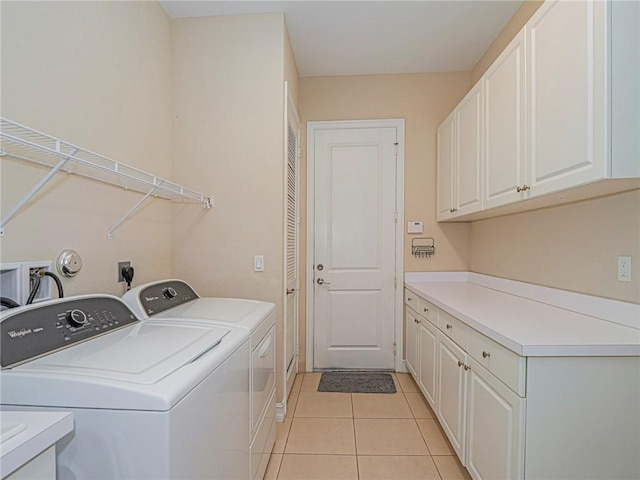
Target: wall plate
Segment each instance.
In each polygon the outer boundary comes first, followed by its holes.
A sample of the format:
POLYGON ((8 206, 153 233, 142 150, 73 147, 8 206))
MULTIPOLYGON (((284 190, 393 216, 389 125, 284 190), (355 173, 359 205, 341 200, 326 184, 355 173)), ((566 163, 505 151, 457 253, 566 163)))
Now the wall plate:
POLYGON ((74 277, 81 270, 82 266, 82 262, 81 258, 77 252, 71 249, 67 249, 62 251, 58 257, 56 264, 57 271, 62 275, 66 277, 74 277))

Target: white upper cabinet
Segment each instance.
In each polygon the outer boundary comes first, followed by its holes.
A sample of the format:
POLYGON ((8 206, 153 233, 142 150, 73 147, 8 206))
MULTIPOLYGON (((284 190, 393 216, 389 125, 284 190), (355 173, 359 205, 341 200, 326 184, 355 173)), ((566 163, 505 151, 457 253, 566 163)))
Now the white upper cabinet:
POLYGON ((472 213, 482 210, 481 183, 482 166, 481 157, 482 125, 481 121, 482 109, 482 92, 479 84, 465 96, 458 106, 439 128, 437 136, 438 152, 438 202, 437 217, 439 221, 451 218, 459 215, 472 213))
POLYGON ((440 146, 445 137, 438 133, 439 150, 449 155, 446 159, 439 156, 439 162, 451 161, 451 178, 438 176, 438 197, 452 198, 450 207, 439 202, 437 221, 468 221, 565 203, 640 188, 640 6, 639 2, 547 0, 538 10, 452 113, 445 122, 447 135, 453 128, 454 145, 440 146), (480 192, 474 187, 480 178, 480 192))
POLYGON ((482 206, 481 187, 482 126, 481 122, 482 106, 482 90, 478 84, 463 100, 456 109, 456 168, 454 168, 455 192, 455 214, 460 215, 480 211, 482 206))
POLYGON ((450 218, 454 215, 453 205, 454 199, 454 193, 453 174, 455 155, 455 113, 452 113, 438 129, 437 134, 437 219, 442 220, 450 218))
POLYGON ((605 176, 605 80, 606 74, 604 50, 606 32, 604 26, 605 3, 589 1, 549 1, 544 3, 525 26, 528 48, 528 87, 527 92, 529 169, 531 196, 536 196, 596 180, 605 176))
POLYGON ((522 199, 527 190, 521 190, 525 183, 525 36, 522 30, 512 41, 488 70, 481 81, 485 102, 484 122, 485 126, 484 159, 484 208, 490 208, 514 202, 522 199))

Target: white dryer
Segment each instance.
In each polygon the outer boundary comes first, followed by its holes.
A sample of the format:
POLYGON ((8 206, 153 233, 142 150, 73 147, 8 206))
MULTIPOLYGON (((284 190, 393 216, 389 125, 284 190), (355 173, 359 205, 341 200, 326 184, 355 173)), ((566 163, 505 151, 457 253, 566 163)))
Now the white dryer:
POLYGON ((251 422, 249 436, 251 459, 251 480, 263 478, 275 440, 275 305, 271 303, 246 299, 209 297, 201 298, 190 285, 183 280, 164 280, 135 287, 124 295, 123 299, 140 319, 173 320, 179 319, 223 326, 233 325, 247 330, 250 334, 250 365, 251 371, 250 386, 250 414, 251 422))
POLYGON ((0 321, 1 344, 0 407, 5 410, 71 411, 75 415, 75 430, 57 445, 58 479, 246 479, 249 475, 249 449, 246 441, 249 401, 249 335, 245 329, 164 320, 140 322, 120 299, 106 294, 66 298, 3 312, 0 321))

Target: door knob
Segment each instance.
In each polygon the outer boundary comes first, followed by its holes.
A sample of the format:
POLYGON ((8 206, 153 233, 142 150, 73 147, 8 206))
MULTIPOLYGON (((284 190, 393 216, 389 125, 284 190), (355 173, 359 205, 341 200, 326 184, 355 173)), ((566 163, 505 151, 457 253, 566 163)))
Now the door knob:
POLYGON ((323 278, 318 278, 317 280, 317 284, 320 285, 330 285, 330 282, 325 282, 323 278))

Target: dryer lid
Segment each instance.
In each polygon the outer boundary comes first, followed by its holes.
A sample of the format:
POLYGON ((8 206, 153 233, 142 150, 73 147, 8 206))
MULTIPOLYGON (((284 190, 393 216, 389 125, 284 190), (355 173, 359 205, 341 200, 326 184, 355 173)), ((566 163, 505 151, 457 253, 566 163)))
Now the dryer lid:
POLYGON ((270 312, 274 310, 274 305, 270 303, 246 299, 226 298, 216 298, 210 297, 196 299, 184 304, 179 305, 157 315, 156 318, 174 318, 178 317, 182 318, 195 319, 216 320, 225 322, 242 323, 247 322, 251 323, 250 318, 255 316, 258 321, 263 320, 270 312))
POLYGON ((198 325, 185 323, 161 322, 149 321, 125 328, 43 357, 14 368, 21 373, 32 373, 49 374, 78 377, 92 377, 96 379, 105 379, 141 385, 148 385, 156 383, 216 347, 229 332, 227 328, 210 325, 198 325))

